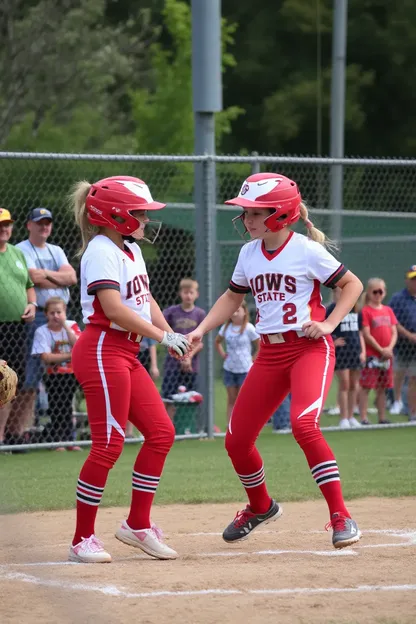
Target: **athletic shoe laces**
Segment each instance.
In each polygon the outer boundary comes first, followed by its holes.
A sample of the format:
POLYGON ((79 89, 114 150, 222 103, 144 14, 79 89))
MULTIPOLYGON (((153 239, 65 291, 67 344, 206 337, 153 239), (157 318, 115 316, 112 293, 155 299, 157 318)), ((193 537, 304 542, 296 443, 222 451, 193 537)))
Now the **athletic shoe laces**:
POLYGON ((91 552, 100 552, 104 550, 104 546, 103 542, 94 535, 92 535, 88 538, 84 538, 83 548, 91 552))
POLYGON ((255 516, 255 514, 251 512, 251 511, 248 505, 244 510, 238 511, 234 519, 233 523, 236 528, 240 527, 246 523, 249 519, 255 516))
POLYGON ((162 542, 163 537, 163 533, 162 531, 157 525, 153 524, 151 525, 151 529, 155 537, 158 541, 162 542))
POLYGON ((325 526, 325 530, 328 531, 332 528, 335 531, 344 531, 346 528, 346 521, 347 517, 341 514, 335 513, 332 517, 331 521, 328 522, 325 526))

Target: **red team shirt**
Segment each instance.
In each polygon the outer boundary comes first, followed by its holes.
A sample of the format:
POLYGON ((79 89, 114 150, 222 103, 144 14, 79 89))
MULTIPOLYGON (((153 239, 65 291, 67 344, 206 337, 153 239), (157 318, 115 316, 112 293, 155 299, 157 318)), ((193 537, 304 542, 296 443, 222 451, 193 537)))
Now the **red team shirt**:
POLYGON ((266 251, 263 241, 259 239, 251 241, 242 247, 229 287, 234 292, 243 294, 251 291, 256 302, 257 313, 256 318, 256 331, 260 334, 268 334, 284 332, 291 330, 300 331, 304 323, 311 320, 318 321, 325 321, 325 311, 320 292, 320 284, 333 288, 340 279, 348 270, 321 245, 298 233, 291 232, 284 244, 271 254, 266 251))
POLYGON ((116 289, 120 292, 122 303, 136 313, 147 322, 151 322, 149 280, 145 264, 140 247, 135 244, 125 242, 125 249, 122 250, 106 236, 98 235, 90 241, 81 261, 81 303, 83 314, 83 320, 85 324, 94 324, 106 328, 110 327, 117 330, 126 331, 106 317, 96 294, 100 288, 116 289))
MULTIPOLYGON (((369 327, 371 336, 376 340, 379 345, 383 348, 387 347, 390 343, 392 338, 392 326, 397 325, 398 322, 392 309, 388 306, 382 305, 381 309, 376 309, 370 306, 364 306, 361 312, 362 322, 362 327, 369 327)), ((366 351, 368 356, 372 356, 379 357, 381 354, 368 344, 366 344, 366 351)))

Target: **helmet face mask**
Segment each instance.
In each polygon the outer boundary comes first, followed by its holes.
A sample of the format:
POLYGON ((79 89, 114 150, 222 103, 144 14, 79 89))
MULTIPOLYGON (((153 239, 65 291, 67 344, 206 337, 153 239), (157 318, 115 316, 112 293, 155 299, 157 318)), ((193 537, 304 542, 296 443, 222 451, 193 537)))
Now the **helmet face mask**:
MULTIPOLYGON (((132 213, 136 211, 143 211, 160 210, 167 205, 154 201, 146 184, 140 179, 128 176, 115 176, 95 182, 91 187, 85 202, 89 222, 94 225, 109 228, 118 232, 123 236, 131 236, 141 228, 142 224, 139 218, 135 217, 132 213)), ((162 224, 158 222, 157 234, 162 224)), ((150 242, 154 242, 155 236, 150 242)))
MULTIPOLYGON (((270 173, 260 173, 251 176, 245 180, 240 190, 239 196, 225 202, 228 205, 234 205, 244 209, 271 210, 274 212, 265 216, 264 224, 269 231, 276 232, 297 222, 300 217, 300 208, 302 200, 297 184, 283 175, 270 173)), ((244 221, 244 213, 233 219, 234 228, 239 220, 244 221)))

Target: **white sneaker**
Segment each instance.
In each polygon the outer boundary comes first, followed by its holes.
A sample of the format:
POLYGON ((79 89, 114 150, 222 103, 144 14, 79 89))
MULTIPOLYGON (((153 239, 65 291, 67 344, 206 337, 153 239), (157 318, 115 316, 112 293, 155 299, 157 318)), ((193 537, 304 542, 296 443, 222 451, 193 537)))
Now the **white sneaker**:
POLYGON ((346 418, 342 418, 339 423, 339 427, 342 429, 346 429, 350 428, 350 421, 346 418))
POLYGON ((351 428, 354 428, 361 427, 361 423, 354 417, 351 417, 349 420, 349 424, 351 428))
POLYGON ((82 538, 81 542, 73 546, 70 547, 68 560, 81 563, 107 563, 111 562, 111 555, 103 549, 103 542, 94 535, 92 535, 88 538, 82 538))
POLYGON ((391 415, 400 415, 403 408, 403 404, 402 401, 394 401, 394 402, 389 411, 391 415))
POLYGON ((120 528, 116 532, 115 537, 124 543, 141 549, 146 553, 158 559, 175 559, 178 557, 178 553, 162 542, 162 532, 155 524, 149 529, 144 529, 132 530, 127 524, 127 522, 123 521, 120 528))
POLYGON ((328 415, 332 416, 333 415, 339 415, 340 413, 340 408, 337 406, 333 407, 328 410, 328 415))
POLYGON ((355 406, 353 412, 354 415, 358 415, 360 414, 359 407, 357 406, 355 406))

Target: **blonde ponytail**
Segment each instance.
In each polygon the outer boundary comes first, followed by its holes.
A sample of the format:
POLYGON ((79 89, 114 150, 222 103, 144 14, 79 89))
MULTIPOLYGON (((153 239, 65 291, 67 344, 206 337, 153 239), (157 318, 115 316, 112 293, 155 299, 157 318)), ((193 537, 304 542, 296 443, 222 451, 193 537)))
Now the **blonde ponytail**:
POLYGON ((89 223, 85 203, 86 199, 92 185, 88 181, 84 180, 76 183, 74 186, 69 198, 70 205, 75 217, 75 221, 81 231, 82 245, 76 255, 81 256, 84 252, 88 244, 99 232, 99 228, 89 223))
POLYGON ((337 245, 326 236, 324 232, 315 227, 312 222, 309 218, 309 212, 307 207, 305 203, 301 201, 300 208, 300 216, 304 223, 308 233, 309 238, 314 241, 328 248, 328 249, 337 250, 337 245))

